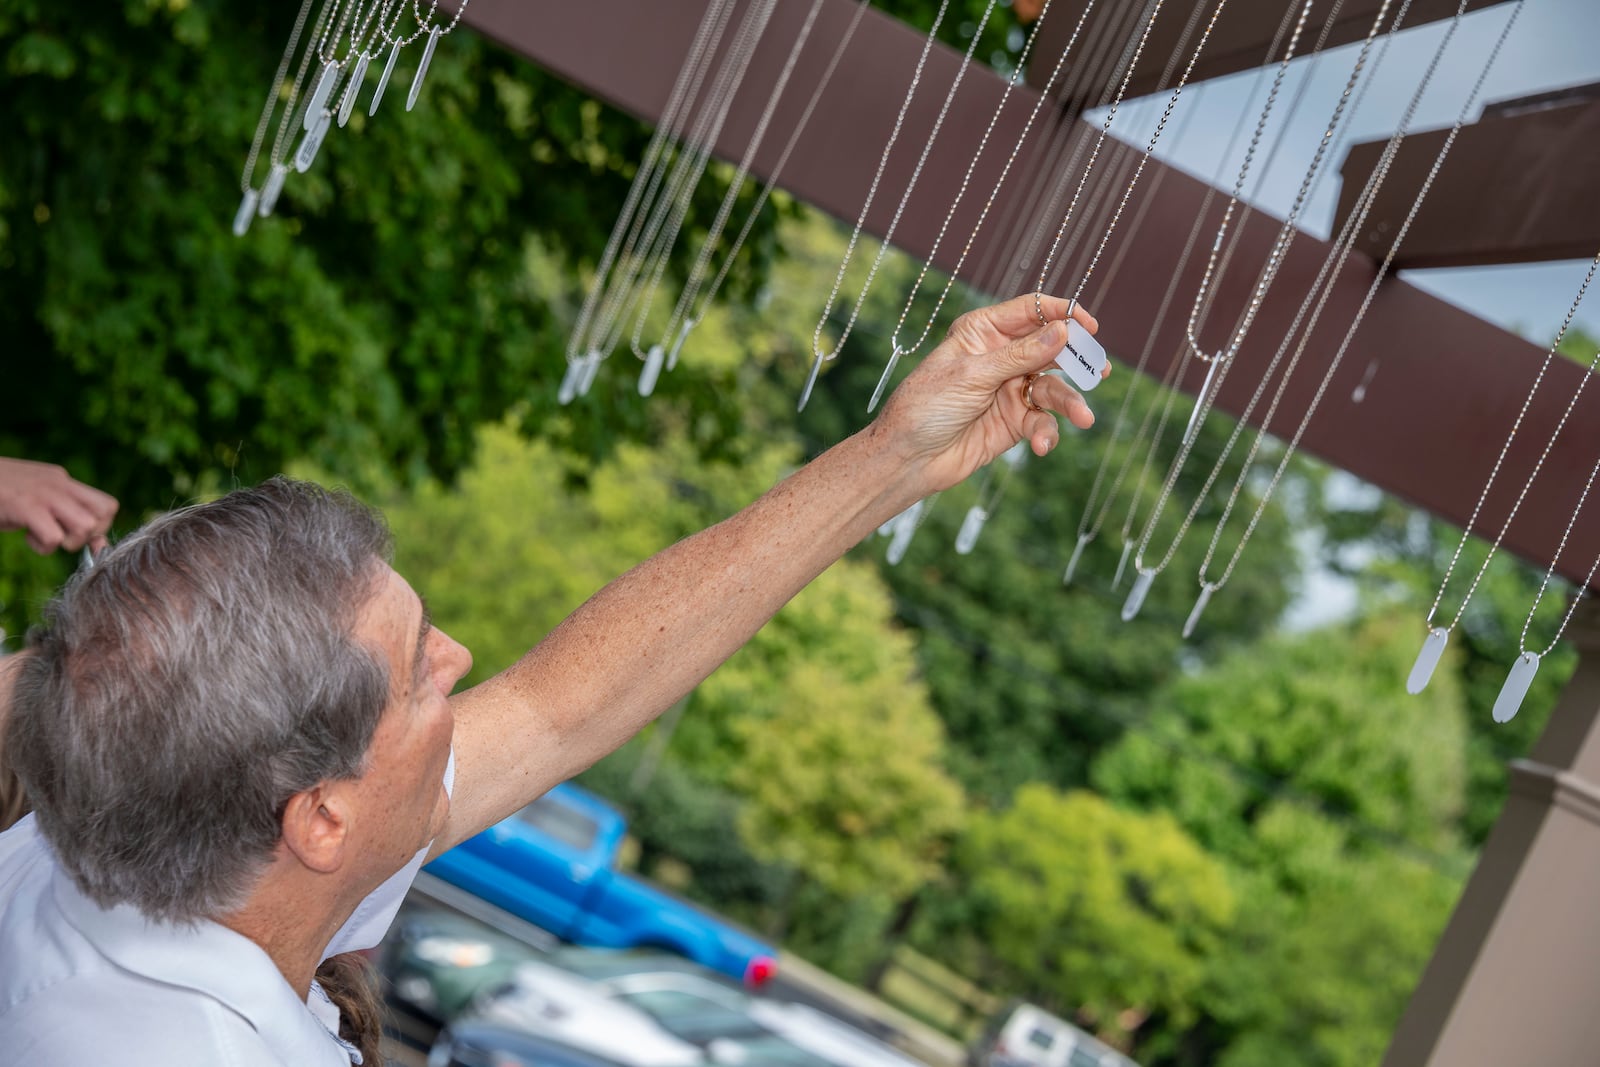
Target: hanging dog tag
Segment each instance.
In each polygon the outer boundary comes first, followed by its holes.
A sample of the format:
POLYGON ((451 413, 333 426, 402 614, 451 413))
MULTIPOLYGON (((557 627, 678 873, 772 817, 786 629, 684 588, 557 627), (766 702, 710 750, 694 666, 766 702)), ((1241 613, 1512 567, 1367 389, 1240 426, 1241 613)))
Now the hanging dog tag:
POLYGON ((1208 363, 1208 369, 1189 419, 1182 441, 1184 445, 1191 444, 1198 429, 1201 413, 1205 408, 1217 370, 1221 362, 1220 353, 1208 363))
POLYGON ((1429 631, 1408 677, 1406 686, 1408 693, 1417 694, 1424 690, 1442 657, 1448 641, 1449 631, 1443 628, 1433 627, 1429 631))
POLYGON ((668 351, 666 363, 666 369, 670 371, 676 368, 681 350, 687 338, 697 322, 690 320, 685 320, 681 325, 677 336, 668 351))
POLYGON ((232 229, 235 236, 244 236, 256 211, 260 195, 255 189, 247 189, 244 193, 233 221, 232 229))
POLYGON ((1210 583, 1202 583, 1200 594, 1187 619, 1182 630, 1182 636, 1186 639, 1191 636, 1200 617, 1217 587, 1210 583))
POLYGON ((583 372, 583 356, 567 361, 565 372, 559 387, 557 395, 558 403, 564 406, 569 405, 576 396, 578 382, 583 372))
POLYGON ((259 217, 267 217, 272 214, 283 188, 289 168, 286 164, 278 163, 272 166, 263 187, 257 210, 259 217))
POLYGON ((596 351, 591 351, 586 355, 584 370, 578 382, 578 394, 583 397, 588 394, 596 378, 601 362, 600 354, 596 351))
POLYGON ((1115 590, 1120 584, 1121 579, 1125 571, 1126 565, 1132 553, 1133 542, 1125 542, 1114 576, 1111 589, 1115 590))
POLYGON ((1093 389, 1101 382, 1108 359, 1105 350, 1085 328, 1074 319, 1067 322, 1067 339, 1064 347, 1055 360, 1073 384, 1083 393, 1093 389))
POLYGON ((1029 441, 1025 438, 1019 441, 1002 453, 1001 458, 1012 471, 1019 468, 1026 460, 1030 453, 1031 446, 1029 441))
POLYGON ((412 110, 419 95, 422 84, 435 50, 440 33, 440 27, 434 26, 431 30, 409 92, 406 107, 407 112, 412 110))
POLYGON ((320 119, 321 113, 326 106, 337 83, 339 76, 339 64, 330 61, 325 64, 315 88, 308 102, 303 121, 303 128, 307 131, 311 131, 320 119))
POLYGON ((295 169, 301 173, 306 172, 314 161, 331 125, 331 114, 324 112, 318 122, 304 134, 294 160, 295 169))
POLYGON ((820 372, 823 361, 821 357, 814 357, 810 372, 797 405, 797 411, 803 411, 808 403, 820 372))
POLYGON ((638 382, 638 391, 640 396, 645 397, 651 396, 658 381, 665 359, 665 350, 659 343, 649 348, 638 382))
POLYGON ((1507 722, 1517 714, 1537 671, 1541 657, 1536 653, 1522 652, 1512 667, 1493 707, 1492 715, 1495 722, 1507 722))
POLYGON ((1086 547, 1092 538, 1088 535, 1080 535, 1063 573, 1062 585, 1070 584, 1086 547))
POLYGON ((338 125, 342 128, 347 124, 366 74, 371 57, 364 51, 358 58, 346 86, 337 114, 338 125))
POLYGON ((901 523, 908 522, 914 525, 919 519, 926 500, 919 500, 904 511, 889 519, 878 528, 877 533, 883 536, 889 536, 895 533, 901 523))
POLYGON ((1123 621, 1131 621, 1140 611, 1153 582, 1157 572, 1153 570, 1138 569, 1137 577, 1121 610, 1121 617, 1123 621))
POLYGON ((894 346, 889 359, 871 396, 867 410, 869 414, 873 413, 882 399, 902 353, 898 346, 894 346))
POLYGON ((895 520, 895 525, 886 554, 886 562, 893 566, 902 561, 911 542, 919 527, 920 516, 924 503, 920 501, 895 520))
POLYGON ((402 46, 401 41, 397 39, 393 44, 371 101, 369 109, 369 117, 375 115, 390 79, 402 46))
POLYGON ((959 530, 955 545, 956 552, 963 555, 970 554, 974 547, 989 516, 987 511, 979 505, 973 505, 968 511, 959 530))

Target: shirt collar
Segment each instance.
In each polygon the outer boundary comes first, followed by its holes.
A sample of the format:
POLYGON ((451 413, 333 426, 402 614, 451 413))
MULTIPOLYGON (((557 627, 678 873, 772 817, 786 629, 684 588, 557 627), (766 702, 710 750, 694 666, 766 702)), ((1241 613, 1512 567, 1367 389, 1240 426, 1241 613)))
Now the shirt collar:
POLYGON ((52 893, 64 917, 105 957, 122 968, 153 980, 194 991, 222 1003, 249 1023, 284 1064, 324 1064, 348 1066, 350 1060, 335 1039, 295 993, 266 952, 253 941, 217 923, 203 920, 191 927, 150 921, 127 903, 105 909, 82 894, 58 864, 53 872, 52 893))

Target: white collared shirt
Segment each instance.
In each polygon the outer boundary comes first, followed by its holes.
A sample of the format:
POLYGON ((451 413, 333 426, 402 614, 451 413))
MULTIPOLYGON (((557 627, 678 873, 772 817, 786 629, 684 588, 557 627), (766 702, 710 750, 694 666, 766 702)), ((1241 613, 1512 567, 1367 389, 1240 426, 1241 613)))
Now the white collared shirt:
MULTIPOLYGON (((266 952, 249 939, 219 924, 202 921, 190 929, 149 921, 128 904, 106 910, 82 894, 63 871, 29 815, 0 836, 0 1049, 6 1063, 43 1067, 351 1067, 352 1053, 337 1039, 338 1015, 317 990, 301 1001, 266 952)), ((426 855, 424 850, 362 902, 327 947, 323 957, 377 945, 390 924, 426 855)), ((453 786, 453 754, 444 779, 447 791, 453 786)))

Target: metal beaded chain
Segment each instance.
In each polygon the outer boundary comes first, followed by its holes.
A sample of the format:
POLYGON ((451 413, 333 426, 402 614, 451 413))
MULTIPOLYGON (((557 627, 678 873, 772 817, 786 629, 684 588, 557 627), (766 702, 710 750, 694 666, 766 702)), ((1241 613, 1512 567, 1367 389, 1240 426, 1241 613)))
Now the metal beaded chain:
MULTIPOLYGON (((736 38, 734 49, 726 60, 690 140, 696 147, 688 156, 679 158, 682 173, 674 175, 678 182, 670 187, 669 198, 670 208, 665 218, 666 228, 659 232, 654 247, 658 249, 642 297, 637 298, 630 349, 641 361, 647 357, 642 340, 648 316, 697 187, 711 158, 712 149, 723 128, 734 98, 743 82, 775 7, 776 0, 757 0, 751 6, 736 38)), ((729 194, 735 195, 747 170, 745 165, 730 187, 729 194)), ((725 225, 726 216, 719 209, 719 216, 725 225)))
MULTIPOLYGON (((1193 69, 1227 0, 1219 0, 1201 36, 1177 85, 1171 93, 1132 178, 1127 185, 1111 219, 1070 301, 1068 315, 1077 306, 1110 239, 1169 120, 1193 69)), ((1036 312, 1039 309, 1039 292, 1035 291, 1036 312)))
MULTIPOLYGON (((413 15, 418 27, 416 31, 402 42, 402 47, 414 42, 426 33, 431 32, 433 18, 437 10, 438 4, 437 0, 432 0, 426 17, 421 15, 418 0, 412 0, 413 15)), ((459 22, 470 0, 462 0, 450 22, 438 31, 441 36, 450 33, 459 22)))
POLYGON ((1024 143, 1041 108, 1079 37, 1082 28, 1094 6, 1094 0, 1089 0, 1044 86, 1038 90, 1037 98, 999 176, 993 186, 954 266, 948 273, 947 281, 916 340, 902 346, 899 336, 949 226, 969 186, 974 172, 1013 89, 1021 78, 1034 44, 1049 13, 1050 0, 1045 1, 1017 59, 1016 68, 1007 82, 962 178, 958 191, 952 201, 891 333, 890 344, 895 360, 901 354, 912 354, 924 343, 1024 143))
MULTIPOLYGON (((1426 197, 1483 85, 1489 71, 1497 59, 1503 45, 1524 5, 1524 0, 1517 1, 1476 81, 1455 125, 1442 146, 1390 249, 1373 280, 1338 350, 1335 354, 1305 414, 1302 419, 1260 501, 1225 573, 1218 585, 1228 577, 1264 512, 1266 503, 1278 484, 1312 417, 1350 344, 1357 325, 1365 315, 1398 250, 1426 197)), ((1375 197, 1369 199, 1356 226, 1356 233, 1364 222, 1375 197)), ((1467 2, 1463 0, 1456 19, 1464 12, 1467 2)), ((1345 255, 1353 245, 1353 237, 1346 247, 1345 255)), ((1452 32, 1457 22, 1452 21, 1452 32)), ((1571 404, 1576 404, 1576 393, 1571 404)), ((1595 359, 1600 362, 1600 353, 1595 359)), ((1545 456, 1550 448, 1547 444, 1545 456)), ((1567 414, 1572 410, 1570 404, 1567 414)))
MULTIPOLYGON (((1453 38, 1468 0, 1462 0, 1454 19, 1447 28, 1396 129, 1350 215, 1330 249, 1315 280, 1247 408, 1241 416, 1223 452, 1224 460, 1237 440, 1274 367, 1298 332, 1301 339, 1283 374, 1276 391, 1230 493, 1198 572, 1201 587, 1212 592, 1226 584, 1299 442, 1370 303, 1417 211, 1431 188, 1432 174, 1414 199, 1407 218, 1358 311, 1349 324, 1344 341, 1329 364, 1322 380, 1252 517, 1221 576, 1213 582, 1205 578, 1224 529, 1236 505, 1252 465, 1292 377, 1332 293, 1333 279, 1346 261, 1409 130, 1416 109, 1453 38), (1318 296, 1316 306, 1304 331, 1299 328, 1314 294, 1318 296)), ((1476 88, 1468 98, 1466 108, 1470 108, 1477 95, 1476 88)), ((1443 163, 1443 153, 1436 161, 1433 175, 1443 163)), ((1209 477, 1202 498, 1215 479, 1209 477)))
POLYGON ((254 170, 284 83, 312 4, 313 0, 303 0, 284 51, 268 92, 241 175, 241 193, 249 193, 253 187, 254 170))
MULTIPOLYGON (((1556 355, 1557 348, 1567 332, 1600 265, 1600 253, 1596 253, 1555 338, 1549 347, 1544 361, 1535 377, 1462 533, 1427 616, 1427 623, 1431 625, 1476 520, 1545 375, 1556 355)), ((1445 629, 1449 633, 1457 625, 1551 450, 1600 358, 1597 354, 1570 401, 1555 431, 1547 442, 1466 593, 1455 614, 1445 629)), ((1563 548, 1566 541, 1565 533, 1562 539, 1563 548)))
MULTIPOLYGON (((921 80, 935 37, 949 6, 949 0, 942 0, 923 45, 895 123, 885 145, 871 183, 813 335, 813 379, 821 362, 837 357, 859 314, 860 300, 856 302, 842 334, 832 353, 823 354, 822 334, 842 286, 846 271, 860 236, 867 215, 874 200, 893 147, 897 140, 921 80)), ((870 267, 863 291, 869 288, 881 261, 880 255, 870 267)), ((920 175, 921 164, 919 160, 907 190, 914 186, 920 175)), ((804 394, 799 404, 803 409, 806 399, 804 394)), ((975 33, 974 43, 980 36, 975 33)))
MULTIPOLYGON (((306 82, 312 61, 316 56, 316 48, 309 44, 303 54, 284 107, 269 155, 269 163, 275 167, 280 164, 291 131, 300 127, 305 101, 301 91, 306 82)), ((319 16, 312 29, 312 38, 318 37, 338 6, 337 2, 320 8, 319 16)))
MULTIPOLYGON (((1017 281, 1000 287, 1008 292, 1021 285, 1050 230, 1048 219, 1067 214, 1061 205, 1068 199, 1068 187, 1082 193, 1082 177, 1093 172, 1085 169, 1077 186, 1072 181, 1072 176, 1079 173, 1089 147, 1090 138, 1079 136, 1076 119, 1088 108, 1083 108, 1074 120, 1059 127, 1063 155, 1067 145, 1072 146, 1065 165, 1055 168, 1062 178, 1051 184, 1049 199, 1037 213, 1039 221, 1029 229, 1027 242, 1015 266, 1017 281)), ((1148 0, 1142 7, 1136 3, 1123 4, 1123 19, 1113 27, 1110 37, 1111 42, 1126 38, 1120 52, 1106 51, 1101 62, 1083 84, 1090 86, 1104 83, 1094 106, 1100 108, 1111 106, 1144 36, 1140 28, 1159 9, 1159 0, 1148 0)), ((1096 177, 1096 191, 1104 180, 1096 177)))
POLYGON ((659 162, 673 128, 686 95, 697 95, 706 70, 704 59, 711 41, 720 41, 732 9, 731 0, 712 0, 707 8, 649 143, 596 269, 595 278, 588 291, 569 339, 566 354, 569 365, 577 360, 592 336, 594 317, 603 297, 609 294, 610 272, 628 233, 626 255, 631 253, 641 217, 637 213, 641 198, 655 193, 652 180, 659 181, 659 162))
POLYGON ((647 357, 642 345, 643 329, 691 202, 738 90, 743 81, 777 0, 757 0, 748 9, 735 42, 689 137, 692 150, 679 158, 670 179, 667 194, 657 206, 667 205, 655 233, 647 242, 645 260, 651 263, 648 281, 642 289, 642 296, 635 294, 636 309, 630 347, 635 356, 642 360, 647 357))
MULTIPOLYGON (((690 315, 686 309, 674 314, 683 320, 683 330, 691 329, 699 322, 722 285, 738 253, 742 248, 786 165, 846 50, 871 0, 860 0, 851 21, 837 46, 768 178, 753 204, 744 224, 709 287, 697 294, 698 308, 690 315)), ((675 360, 675 352, 669 358, 669 363, 675 360)))
MULTIPOLYGON (((724 106, 731 64, 737 64, 745 53, 753 20, 760 16, 754 6, 747 10, 704 98, 700 98, 700 89, 715 60, 715 43, 707 53, 692 96, 685 98, 683 114, 675 126, 675 153, 670 164, 662 165, 646 194, 649 210, 636 218, 621 260, 620 282, 614 282, 603 309, 595 353, 604 360, 615 347, 625 327, 625 309, 640 291, 639 279, 656 264, 659 237, 682 196, 692 194, 692 184, 685 193, 687 176, 699 160, 702 167, 707 149, 703 147, 707 126, 724 106)), ((770 15, 771 5, 767 2, 761 10, 770 15)))
MULTIPOLYGON (((1100 151, 1105 141, 1132 76, 1134 68, 1163 5, 1163 0, 1154 0, 1132 60, 1126 65, 1126 70, 1083 172, 1048 253, 1042 265, 1034 295, 1036 315, 1041 326, 1047 321, 1042 309, 1042 293, 1049 270, 1074 213, 1084 188, 1095 167, 1100 151)), ((1226 0, 1218 0, 1217 12, 1226 4, 1226 0)), ((1069 306, 1068 317, 1072 310, 1069 306)))
MULTIPOLYGON (((762 143, 775 110, 786 89, 801 52, 811 33, 823 0, 813 0, 812 4, 773 88, 711 226, 703 240, 698 254, 663 333, 668 338, 685 318, 686 312, 698 295, 707 270, 712 249, 723 232, 734 204, 748 174, 756 152, 762 143)), ((746 229, 729 255, 735 255, 742 245, 746 229)), ((817 88, 819 93, 826 80, 826 76, 817 88)))
MULTIPOLYGON (((1600 456, 1595 464, 1581 494, 1576 507, 1565 528, 1557 550, 1542 580, 1540 589, 1524 620, 1519 639, 1519 655, 1526 655, 1527 636, 1535 613, 1554 574, 1556 563, 1561 556, 1596 478, 1600 476, 1600 456)), ((1550 642, 1537 655, 1541 660, 1553 650, 1574 614, 1580 598, 1574 595, 1570 601, 1567 609, 1550 642)), ((1587 589, 1600 567, 1600 555, 1596 556, 1579 589, 1587 589)), ((1585 375, 1585 380, 1594 373, 1596 361, 1600 361, 1600 351, 1596 356, 1585 375)))
MULTIPOLYGON (((1286 235, 1291 233, 1315 169, 1320 162, 1367 58, 1371 45, 1387 14, 1392 0, 1383 0, 1365 39, 1312 161, 1311 168, 1302 183, 1293 209, 1285 220, 1261 278, 1252 294, 1246 313, 1245 331, 1257 312, 1285 254, 1287 247, 1286 235)), ((1149 569, 1144 562, 1144 555, 1179 474, 1199 435, 1186 437, 1180 445, 1139 542, 1134 562, 1141 574, 1158 574, 1168 565, 1198 512, 1198 508, 1191 508, 1158 565, 1149 569)), ((1220 388, 1220 380, 1217 388, 1203 391, 1194 417, 1197 424, 1206 417, 1220 388)), ((1227 354, 1228 358, 1219 361, 1219 377, 1225 370, 1243 335, 1236 332, 1236 341, 1227 354)), ((1208 482, 1213 482, 1220 470, 1220 462, 1213 470, 1208 482)))
MULTIPOLYGON (((814 363, 798 404, 802 409, 808 400, 823 360, 835 358, 846 340, 880 266, 888 251, 892 239, 953 101, 966 74, 997 0, 988 0, 981 17, 975 25, 969 45, 916 162, 911 179, 903 191, 899 202, 881 241, 862 288, 857 296, 847 325, 837 342, 833 353, 822 357, 818 343, 832 305, 832 297, 825 308, 813 337, 814 363)), ((873 396, 869 409, 875 406, 882 393, 886 372, 873 396)), ((891 344, 891 365, 898 357, 898 352, 891 344)), ((845 263, 841 263, 840 278, 848 259, 848 251, 845 263)))
MULTIPOLYGON (((1215 238, 1207 265, 1195 297, 1186 328, 1187 341, 1202 362, 1211 362, 1213 357, 1207 354, 1198 341, 1196 321, 1216 271, 1218 257, 1234 211, 1238 204, 1256 151, 1262 138, 1283 81, 1310 13, 1313 0, 1307 0, 1299 15, 1286 50, 1279 63, 1265 103, 1246 151, 1229 200, 1215 238)), ((1331 14, 1327 25, 1332 26, 1333 18, 1331 14)))
MULTIPOLYGON (((1289 345, 1297 334, 1313 301, 1320 297, 1311 325, 1301 336, 1301 342, 1285 371, 1261 425, 1263 430, 1269 425, 1331 290, 1322 288, 1331 271, 1346 258, 1373 199, 1386 178, 1393 157, 1404 138, 1416 106, 1426 88, 1455 29, 1453 23, 1440 44, 1427 71, 1416 89, 1395 133, 1386 145, 1378 165, 1359 195, 1354 210, 1333 242, 1317 274, 1298 308, 1284 339, 1260 375, 1251 397, 1192 504, 1184 528, 1195 518, 1248 422, 1289 345)), ((1221 585, 1206 582, 1205 574, 1225 524, 1243 484, 1243 480, 1264 438, 1259 434, 1253 442, 1200 568, 1200 585, 1213 591, 1221 585)), ((1390 36, 1398 30, 1409 10, 1411 0, 1405 0, 1389 31, 1390 36)), ((1386 37, 1374 65, 1374 73, 1385 56, 1390 37, 1386 37)), ((1369 78, 1351 111, 1352 117, 1365 97, 1365 90, 1371 83, 1369 78)), ((1233 235, 1235 245, 1242 233, 1242 228, 1233 235)), ((1325 33, 1316 46, 1319 51, 1326 38, 1325 33)), ((1223 366, 1218 378, 1225 377, 1227 368, 1223 366)), ((1203 356, 1199 349, 1191 348, 1192 353, 1203 356)), ((1221 270, 1226 271, 1226 256, 1221 270)), ((1245 322, 1242 314, 1238 324, 1245 322)))
MULTIPOLYGON (((1054 124, 1039 165, 1032 168, 1032 179, 1025 194, 1009 199, 1002 227, 1010 223, 1006 238, 990 242, 974 272, 974 293, 968 310, 985 301, 978 298, 978 292, 1011 292, 1015 287, 1007 283, 1013 270, 1018 269, 1011 251, 1023 246, 1038 228, 1036 208, 1030 217, 1029 206, 1045 203, 1045 192, 1065 183, 1072 169, 1061 165, 1076 128, 1079 109, 1065 108, 1053 112, 1054 124)), ((1063 99, 1076 99, 1088 85, 1096 84, 1111 58, 1105 44, 1131 31, 1138 24, 1138 5, 1126 4, 1089 28, 1082 42, 1084 58, 1069 70, 1059 92, 1063 99)), ((1053 195, 1043 214, 1053 214, 1055 199, 1053 195)), ((1031 248, 1020 261, 1025 265, 1032 252, 1031 248)))

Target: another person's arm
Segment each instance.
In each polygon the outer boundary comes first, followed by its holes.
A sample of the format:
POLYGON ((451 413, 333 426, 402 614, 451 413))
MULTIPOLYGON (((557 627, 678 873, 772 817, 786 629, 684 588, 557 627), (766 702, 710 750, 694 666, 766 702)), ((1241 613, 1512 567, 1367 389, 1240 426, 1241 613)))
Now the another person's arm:
POLYGON ((97 552, 107 545, 106 537, 118 508, 118 502, 112 496, 74 479, 61 466, 12 458, 0 458, 0 530, 25 529, 30 547, 44 555, 61 548, 72 552, 86 546, 97 552))
MULTIPOLYGON (((1059 426, 1048 411, 1030 410, 1024 400, 1026 374, 1048 368, 1064 344, 1067 301, 1047 297, 1042 304, 1050 325, 1040 329, 1030 295, 963 316, 864 430, 835 446, 732 517, 661 552, 607 585, 508 670, 454 699, 456 782, 449 822, 435 846, 435 854, 492 824, 613 750, 701 681, 745 642, 796 592, 887 519, 929 494, 958 483, 1023 438, 1042 456, 1059 442, 1059 426)), ((1032 389, 1035 402, 1086 429, 1094 418, 1080 395, 1060 379, 1046 375, 1032 389)), ((1094 330, 1093 320, 1080 309, 1073 314, 1094 330)))

